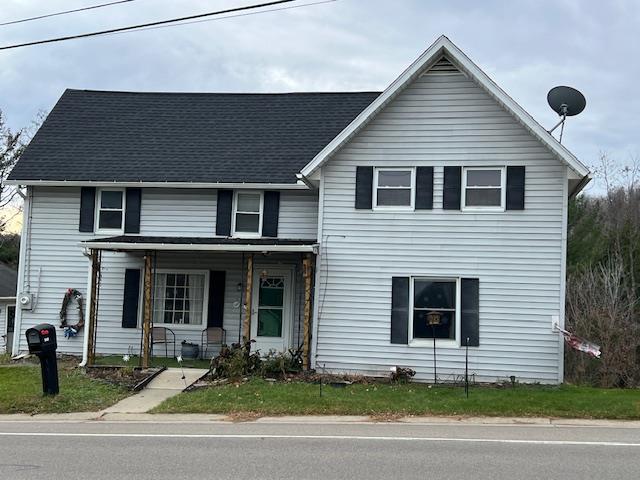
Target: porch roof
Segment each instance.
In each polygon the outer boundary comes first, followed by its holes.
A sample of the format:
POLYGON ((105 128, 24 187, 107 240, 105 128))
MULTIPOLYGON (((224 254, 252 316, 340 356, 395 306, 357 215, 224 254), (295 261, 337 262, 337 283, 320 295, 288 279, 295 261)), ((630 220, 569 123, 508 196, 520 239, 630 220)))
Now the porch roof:
POLYGON ((128 235, 93 239, 80 242, 80 246, 92 249, 120 251, 140 251, 159 250, 182 251, 225 251, 230 252, 234 251, 249 252, 310 252, 317 253, 317 244, 315 240, 266 238, 255 238, 193 237, 150 236, 128 235))

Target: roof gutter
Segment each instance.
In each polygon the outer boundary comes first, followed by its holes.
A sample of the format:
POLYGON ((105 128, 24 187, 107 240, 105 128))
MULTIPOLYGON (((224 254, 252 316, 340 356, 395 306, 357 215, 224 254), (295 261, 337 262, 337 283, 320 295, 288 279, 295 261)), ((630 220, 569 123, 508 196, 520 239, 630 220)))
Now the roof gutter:
POLYGON ((217 189, 221 188, 232 189, 249 189, 272 190, 308 190, 310 187, 305 183, 301 181, 294 183, 260 183, 238 182, 155 182, 140 181, 134 182, 129 181, 125 182, 113 181, 89 181, 63 180, 59 181, 45 180, 20 180, 13 179, 5 181, 5 184, 20 186, 26 185, 33 186, 74 187, 92 186, 101 187, 134 187, 157 188, 186 188, 199 189, 210 188, 217 189))
POLYGON ((303 182, 308 188, 313 190, 317 190, 318 186, 313 184, 313 182, 306 176, 301 173, 295 174, 299 181, 303 182))
POLYGON ((118 251, 144 251, 149 250, 172 251, 202 251, 225 252, 300 252, 317 253, 318 245, 315 243, 300 245, 280 245, 276 244, 266 245, 244 244, 225 245, 223 244, 181 244, 159 243, 141 243, 86 241, 78 244, 84 248, 118 251))
POLYGON ((589 173, 583 177, 582 178, 576 186, 570 193, 568 198, 571 199, 575 197, 591 180, 592 179, 589 173))

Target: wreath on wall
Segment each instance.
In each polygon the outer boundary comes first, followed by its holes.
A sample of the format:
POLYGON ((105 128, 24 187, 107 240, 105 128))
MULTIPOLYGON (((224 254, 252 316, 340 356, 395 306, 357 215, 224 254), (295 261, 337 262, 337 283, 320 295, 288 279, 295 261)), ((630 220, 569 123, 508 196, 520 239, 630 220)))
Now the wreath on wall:
POLYGON ((64 330, 64 337, 69 338, 76 336, 80 330, 84 327, 84 319, 83 296, 78 290, 72 288, 68 288, 64 296, 59 316, 60 316, 61 326, 64 330), (73 299, 76 299, 79 316, 79 322, 71 326, 67 322, 67 312, 69 305, 73 299))

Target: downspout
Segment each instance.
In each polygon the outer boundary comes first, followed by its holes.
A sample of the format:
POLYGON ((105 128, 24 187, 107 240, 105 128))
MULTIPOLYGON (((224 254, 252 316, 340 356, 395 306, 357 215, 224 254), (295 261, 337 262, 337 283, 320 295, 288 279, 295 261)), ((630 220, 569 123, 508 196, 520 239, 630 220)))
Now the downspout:
POLYGON ((318 214, 317 239, 318 249, 315 256, 314 272, 315 276, 313 284, 314 291, 313 292, 312 317, 310 362, 311 369, 316 369, 318 334, 319 327, 320 301, 321 275, 322 259, 322 248, 324 243, 322 238, 323 232, 324 191, 324 177, 322 169, 320 172, 320 179, 318 201, 318 214))
MULTIPOLYGON (((25 288, 25 278, 29 278, 29 273, 27 269, 27 257, 30 256, 30 249, 27 248, 31 241, 32 202, 33 198, 33 187, 27 186, 27 193, 25 197, 18 188, 18 191, 24 199, 23 216, 24 220, 21 234, 21 238, 19 254, 19 263, 16 298, 19 299, 25 288)), ((19 349, 21 334, 22 317, 23 311, 20 307, 19 301, 16 301, 16 310, 14 332, 12 346, 12 355, 15 356, 19 354, 19 349)))

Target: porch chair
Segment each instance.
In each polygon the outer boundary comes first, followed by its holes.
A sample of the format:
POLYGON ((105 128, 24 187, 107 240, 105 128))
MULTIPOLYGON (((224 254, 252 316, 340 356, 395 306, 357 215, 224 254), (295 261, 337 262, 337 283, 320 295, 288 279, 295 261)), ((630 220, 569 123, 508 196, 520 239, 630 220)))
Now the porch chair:
POLYGON ((226 333, 224 329, 220 327, 209 327, 202 331, 201 338, 201 354, 203 359, 206 358, 206 352, 209 345, 217 345, 221 346, 225 343, 226 339, 226 333))
POLYGON ((158 327, 154 326, 152 329, 152 350, 151 354, 153 357, 153 346, 156 344, 165 344, 165 357, 168 357, 168 344, 173 342, 173 357, 177 356, 176 355, 176 340, 175 333, 170 329, 166 327, 158 327))

